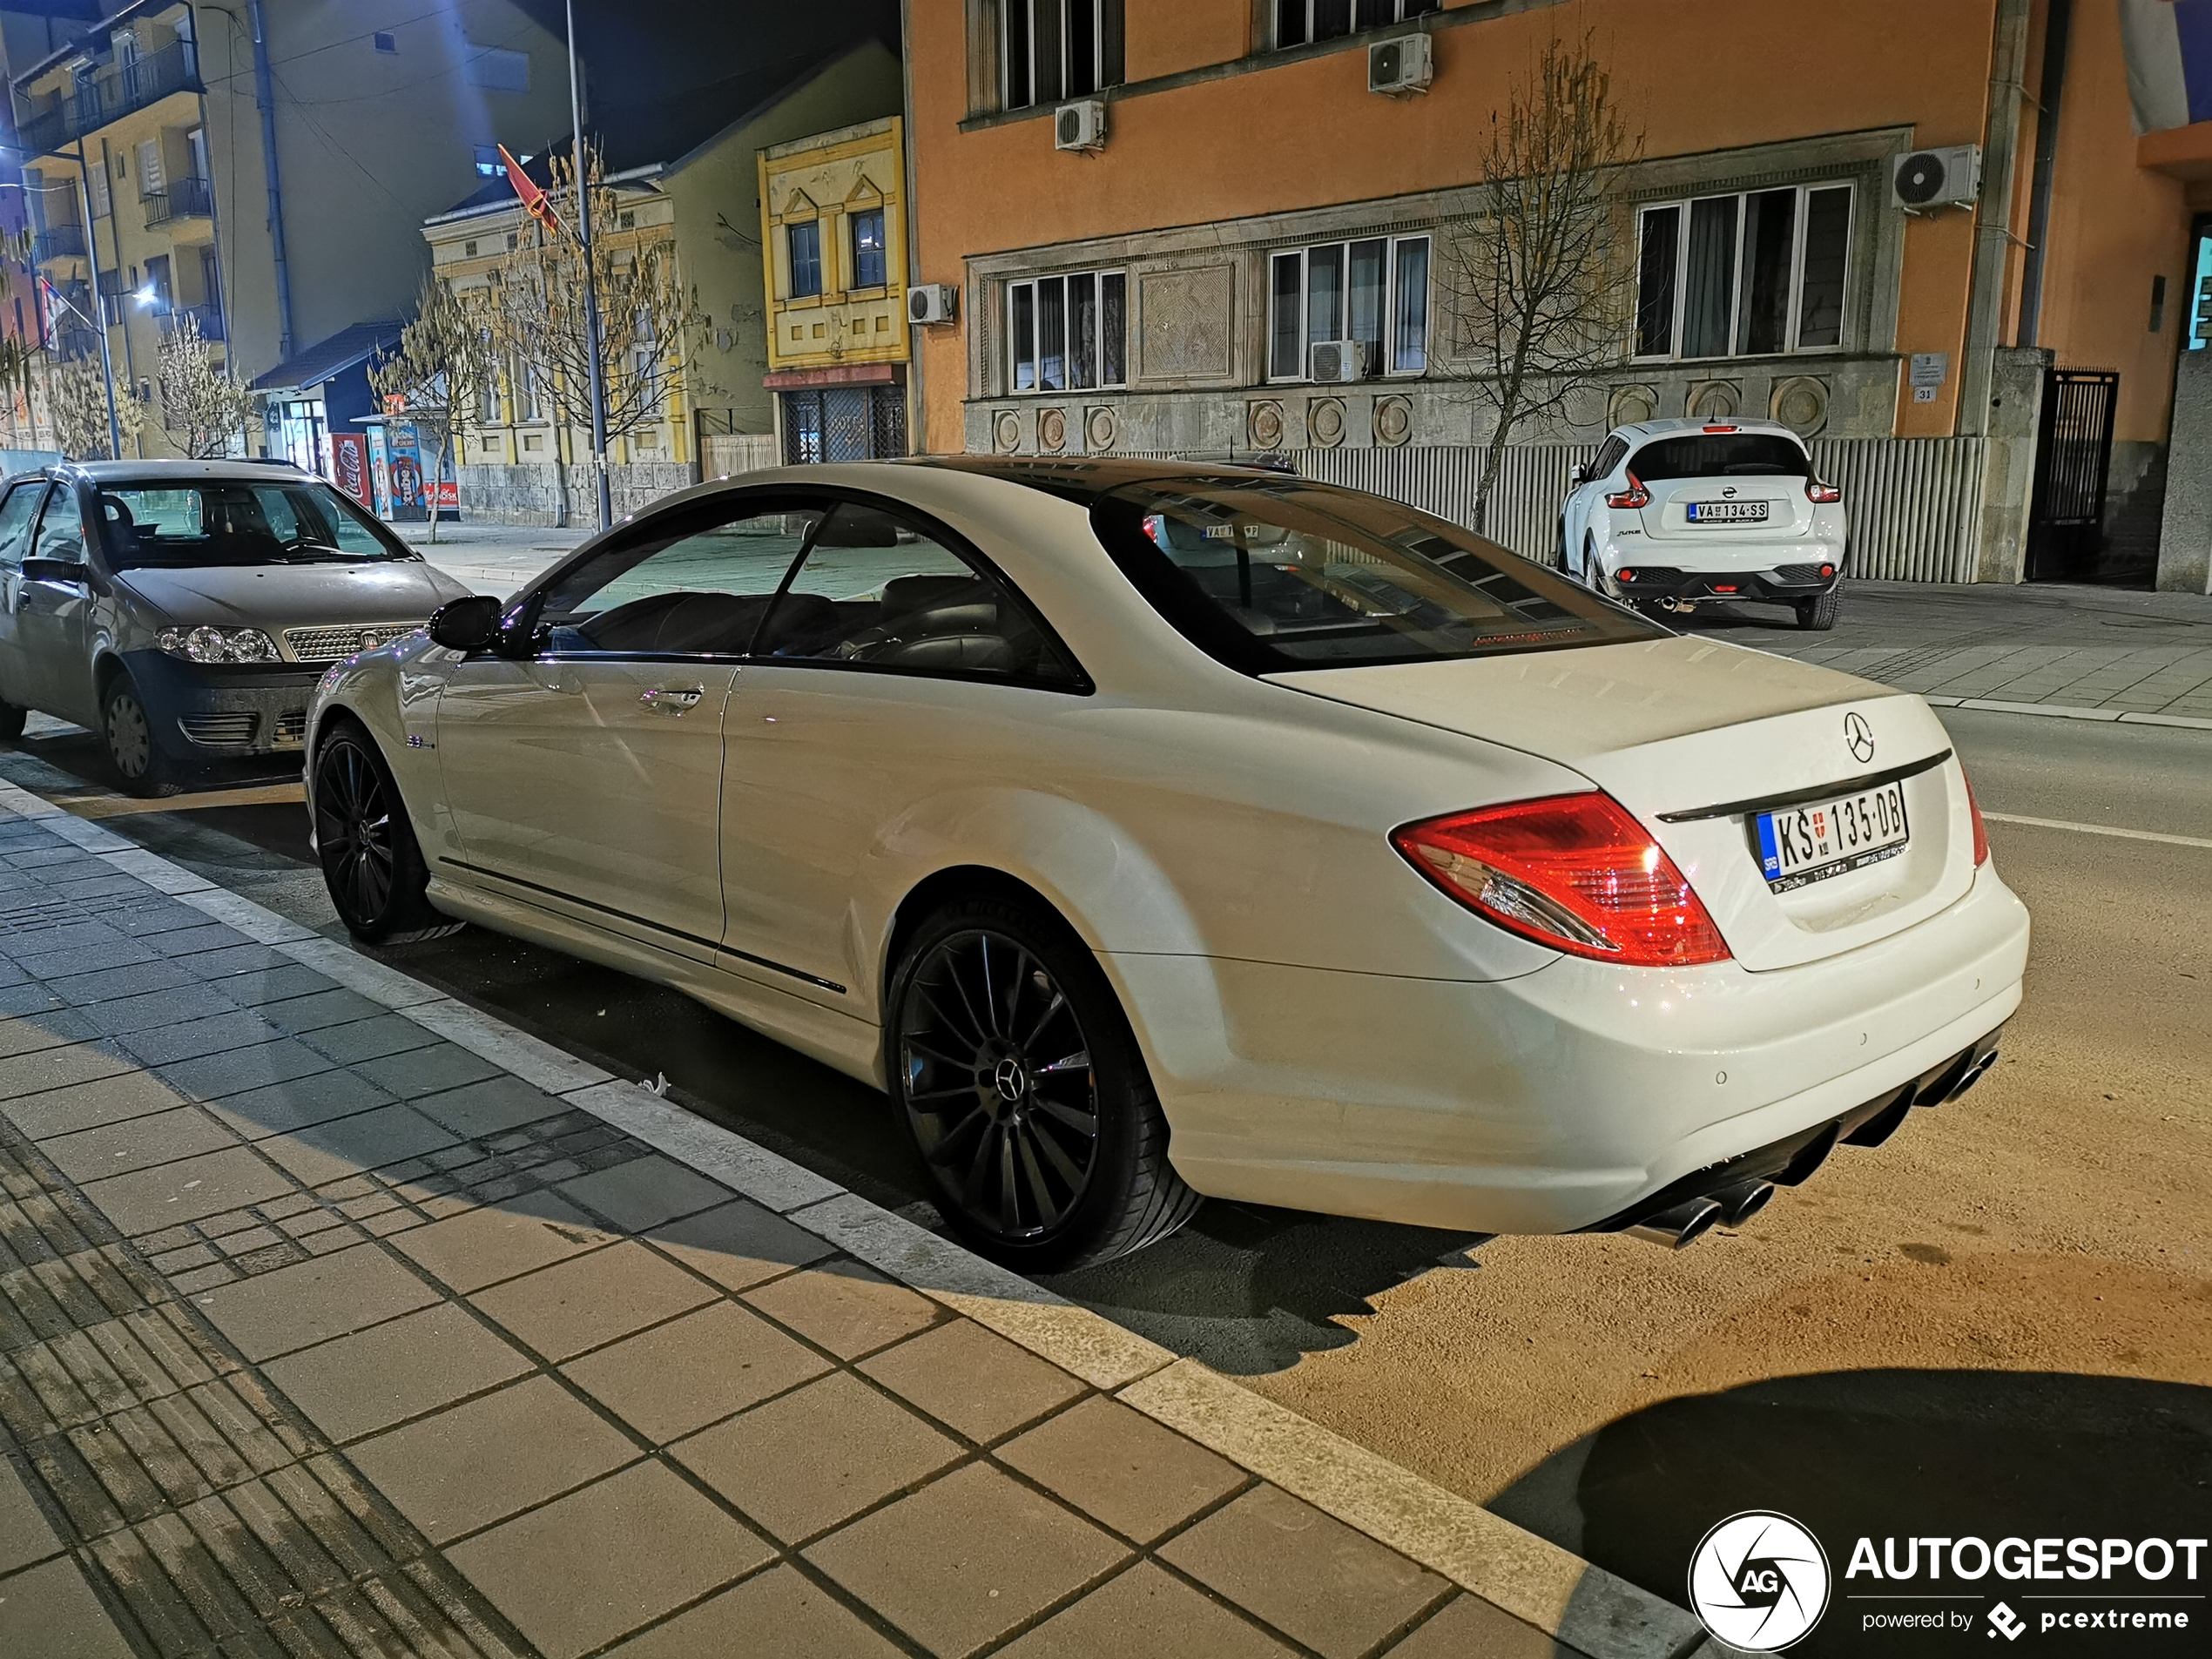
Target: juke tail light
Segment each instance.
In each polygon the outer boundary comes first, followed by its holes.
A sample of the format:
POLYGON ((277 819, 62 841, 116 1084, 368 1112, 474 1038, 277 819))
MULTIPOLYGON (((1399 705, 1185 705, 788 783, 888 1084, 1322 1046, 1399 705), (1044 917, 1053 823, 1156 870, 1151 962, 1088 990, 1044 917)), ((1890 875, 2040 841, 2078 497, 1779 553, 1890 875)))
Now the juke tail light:
POLYGON ((1989 844, 1984 818, 1975 799, 1970 779, 1961 766, 1961 779, 1965 784, 1971 819, 1974 866, 1978 868, 1987 863, 1990 854, 1989 844))
POLYGON ((1626 475, 1629 487, 1625 491, 1606 495, 1605 501, 1609 508, 1639 509, 1650 505, 1651 495, 1646 487, 1632 471, 1626 475))
POLYGON ((1838 502, 1843 499, 1839 487, 1809 477, 1805 485, 1805 493, 1810 501, 1817 504, 1831 504, 1838 502))
POLYGON ((1702 903, 1676 865, 1630 813, 1607 794, 1595 792, 1534 799, 1443 816, 1404 826, 1392 833, 1392 843, 1413 868, 1453 899, 1498 926, 1552 948, 1590 959, 1639 967, 1686 967, 1728 960, 1730 953, 1702 903))

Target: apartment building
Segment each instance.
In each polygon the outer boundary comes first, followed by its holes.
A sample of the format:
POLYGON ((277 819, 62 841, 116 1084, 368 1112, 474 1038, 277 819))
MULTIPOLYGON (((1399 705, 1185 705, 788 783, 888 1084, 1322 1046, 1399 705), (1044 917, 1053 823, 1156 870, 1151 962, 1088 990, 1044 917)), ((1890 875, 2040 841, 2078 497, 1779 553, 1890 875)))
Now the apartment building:
POLYGON ((137 448, 150 455, 172 453, 153 400, 161 338, 189 315, 219 361, 264 395, 264 425, 243 442, 328 472, 332 438, 370 413, 365 363, 409 307, 421 277, 421 221, 490 175, 498 143, 530 150, 570 125, 565 46, 509 0, 454 0, 433 8, 399 0, 243 0, 236 6, 141 0, 103 8, 0 6, 37 268, 68 301, 56 329, 63 359, 98 356, 103 328, 118 381, 150 405, 137 448))
POLYGON ((2185 285, 2211 167, 2139 152, 2123 21, 2190 8, 2044 0, 1872 0, 1836 8, 1720 0, 967 0, 907 9, 914 215, 911 281, 959 288, 958 320, 916 331, 917 448, 1021 454, 1276 452, 1314 475, 1380 488, 1471 522, 1479 449, 1492 430, 1447 273, 1456 244, 1486 212, 1481 138, 1551 40, 1588 44, 1640 148, 1611 185, 1618 281, 1634 294, 1608 362, 1544 428, 1515 434, 1485 526, 1526 552, 1548 551, 1571 469, 1615 423, 1656 416, 1772 416, 1803 434, 1852 501, 1859 573, 1943 582, 2111 574, 2147 581, 2156 556, 2185 285))

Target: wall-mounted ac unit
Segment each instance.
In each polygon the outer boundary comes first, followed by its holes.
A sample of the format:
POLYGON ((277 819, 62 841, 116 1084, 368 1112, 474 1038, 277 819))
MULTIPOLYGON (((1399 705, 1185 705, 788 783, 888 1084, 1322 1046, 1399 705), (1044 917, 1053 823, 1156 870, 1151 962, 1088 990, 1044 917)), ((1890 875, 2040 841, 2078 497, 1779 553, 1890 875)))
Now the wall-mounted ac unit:
POLYGON ((1972 206, 1979 196, 1981 155, 1979 146, 1970 145, 1911 152, 1896 158, 1892 178, 1893 204, 1907 212, 1926 212, 1950 206, 1972 206))
POLYGON ((1394 96, 1425 93, 1433 79, 1430 37, 1425 33, 1413 33, 1372 43, 1368 48, 1368 90, 1372 92, 1394 96))
POLYGON ((1309 378, 1315 382, 1329 384, 1354 382, 1363 378, 1363 348, 1360 342, 1353 341, 1314 341, 1309 347, 1309 378))
POLYGON ((1103 100, 1090 99, 1060 105, 1055 114, 1055 142, 1056 150, 1074 152, 1093 152, 1105 147, 1108 130, 1106 105, 1103 100))
POLYGON ((957 289, 949 285, 930 283, 908 289, 907 309, 910 324, 935 325, 949 323, 955 320, 957 310, 957 289))

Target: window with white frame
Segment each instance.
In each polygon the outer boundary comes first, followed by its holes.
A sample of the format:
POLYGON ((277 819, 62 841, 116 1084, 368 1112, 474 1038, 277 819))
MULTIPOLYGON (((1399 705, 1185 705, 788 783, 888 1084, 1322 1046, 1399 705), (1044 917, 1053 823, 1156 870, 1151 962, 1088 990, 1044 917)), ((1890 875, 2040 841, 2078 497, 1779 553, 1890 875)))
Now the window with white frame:
POLYGON ((999 20, 1001 108, 1012 110, 1088 97, 1123 79, 1123 0, 999 0, 999 20))
POLYGON ((1126 273, 1113 271, 1083 273, 1012 282, 1007 288, 1008 358, 1007 387, 1013 392, 1055 392, 1126 385, 1126 273))
POLYGON ((1421 374, 1427 368, 1430 300, 1430 238, 1413 237, 1362 239, 1278 252, 1270 257, 1268 377, 1271 380, 1303 380, 1308 377, 1312 345, 1348 340, 1359 345, 1363 372, 1368 375, 1421 374))
POLYGON ((1709 196, 1643 207, 1638 216, 1638 277, 1635 350, 1636 357, 1691 359, 1834 349, 1841 345, 1852 209, 1853 186, 1846 184, 1797 186, 1709 196))
POLYGON ((1439 10, 1440 0, 1275 0, 1275 45, 1283 48, 1345 37, 1353 33, 1398 23, 1439 10))

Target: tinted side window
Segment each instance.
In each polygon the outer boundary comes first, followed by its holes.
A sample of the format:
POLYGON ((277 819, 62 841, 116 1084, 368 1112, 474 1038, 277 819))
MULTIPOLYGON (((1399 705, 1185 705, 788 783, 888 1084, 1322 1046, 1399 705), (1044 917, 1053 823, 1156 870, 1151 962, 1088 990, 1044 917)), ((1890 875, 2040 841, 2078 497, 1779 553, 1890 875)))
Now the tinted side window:
POLYGON ((44 480, 20 483, 9 491, 3 502, 0 502, 0 565, 18 566, 30 550, 30 536, 38 506, 47 487, 44 480))
POLYGON ((1074 666, 1023 605, 1001 583, 925 532, 879 509, 848 502, 837 506, 778 601, 753 649, 757 658, 908 671, 991 676, 1069 688, 1082 682, 1074 666))
POLYGON ((36 556, 80 563, 85 559, 85 526, 76 491, 66 484, 57 485, 48 501, 41 518, 33 550, 36 556))
POLYGON ((824 514, 820 508, 750 505, 718 518, 688 516, 625 535, 558 581, 545 595, 539 622, 551 628, 550 650, 561 655, 623 654, 739 655, 746 650, 780 584, 824 514))
POLYGON ((1616 436, 1608 440, 1593 462, 1589 475, 1592 479, 1602 479, 1609 476, 1627 454, 1628 445, 1626 441, 1616 436))

